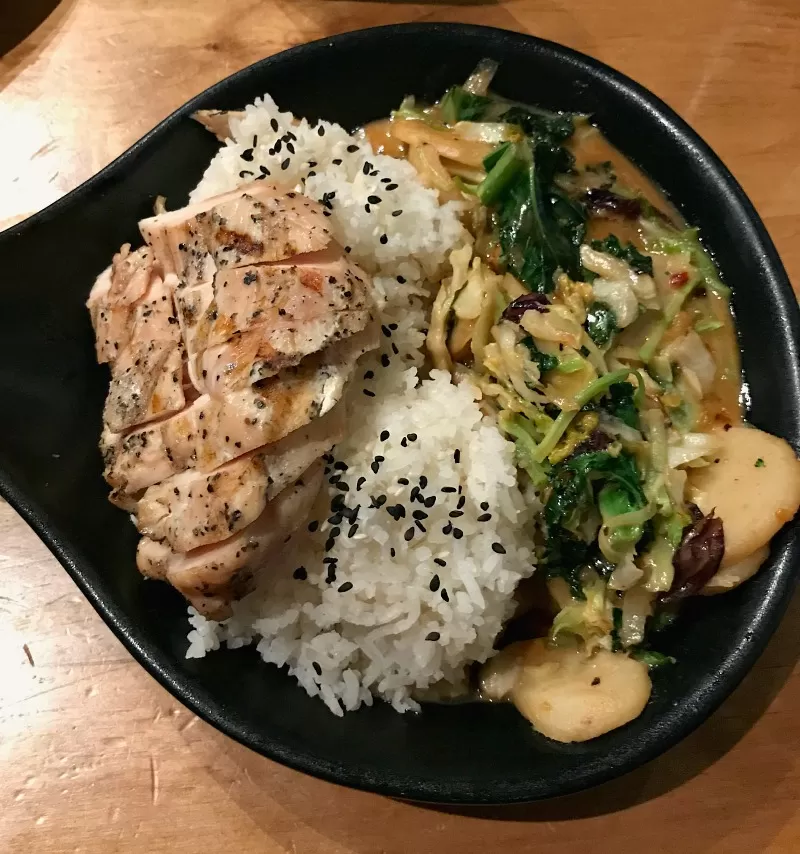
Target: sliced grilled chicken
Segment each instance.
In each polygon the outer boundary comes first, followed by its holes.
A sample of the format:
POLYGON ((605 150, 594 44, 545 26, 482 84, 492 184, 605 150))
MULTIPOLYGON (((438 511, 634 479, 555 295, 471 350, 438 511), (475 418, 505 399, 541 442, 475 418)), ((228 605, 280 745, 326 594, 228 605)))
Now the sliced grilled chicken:
POLYGON ((331 410, 341 397, 359 356, 378 345, 378 330, 373 326, 307 359, 303 363, 257 385, 230 392, 220 399, 204 395, 180 413, 125 435, 104 431, 101 441, 107 482, 113 487, 112 500, 124 507, 129 507, 131 497, 150 486, 188 469, 208 471, 261 446, 277 441, 331 410))
POLYGON ((291 256, 324 250, 332 240, 323 213, 323 209, 318 203, 278 185, 255 181, 236 191, 211 198, 187 207, 143 220, 139 224, 142 235, 165 270, 176 274, 185 286, 191 287, 211 280, 218 269, 285 260, 291 256))
POLYGON ((145 297, 154 279, 160 277, 160 269, 154 260, 153 254, 149 248, 143 247, 134 252, 130 252, 130 244, 125 244, 114 257, 112 263, 97 279, 87 301, 95 333, 97 358, 100 363, 113 362, 126 346, 132 331, 131 314, 138 302, 145 297))
POLYGON ((291 533, 304 523, 314 503, 322 483, 323 473, 322 464, 318 462, 268 504, 256 521, 226 540, 182 554, 175 552, 167 545, 145 537, 140 541, 137 553, 137 564, 141 572, 148 577, 166 580, 185 596, 198 612, 212 619, 223 619, 230 615, 232 602, 238 600, 253 588, 257 572, 264 567, 267 556, 273 559, 287 543, 291 533))
POLYGON ((158 275, 152 277, 147 291, 130 310, 128 323, 129 337, 119 355, 112 363, 112 378, 104 410, 104 421, 110 431, 118 433, 183 409, 186 403, 183 384, 183 346, 172 297, 173 286, 158 275))
POLYGON ((232 461, 209 473, 193 471, 185 472, 147 489, 134 510, 138 531, 154 540, 164 542, 177 552, 185 552, 223 540, 254 522, 262 513, 266 505, 344 437, 344 403, 339 403, 330 413, 293 432, 280 441, 232 461))
POLYGON ((271 376, 286 367, 298 364, 306 356, 361 330, 371 322, 374 310, 370 283, 365 274, 332 247, 325 251, 292 259, 291 263, 258 265, 218 271, 213 281, 176 293, 176 303, 189 358, 189 375, 198 390, 214 394, 271 376))
POLYGON ((193 119, 202 125, 222 142, 225 142, 232 137, 230 123, 232 119, 244 117, 246 111, 204 110, 198 110, 192 116, 193 119))

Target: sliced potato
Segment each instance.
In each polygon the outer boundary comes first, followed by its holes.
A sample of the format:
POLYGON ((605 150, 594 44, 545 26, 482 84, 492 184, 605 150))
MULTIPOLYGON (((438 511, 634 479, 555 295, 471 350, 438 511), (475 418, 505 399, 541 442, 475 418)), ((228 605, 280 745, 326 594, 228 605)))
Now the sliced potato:
POLYGON ((766 559, 769 553, 769 546, 764 546, 738 563, 719 570, 715 575, 705 586, 701 592, 702 595, 712 595, 725 592, 735 588, 754 575, 766 559))
POLYGON ((732 567, 768 544, 773 535, 794 516, 800 506, 800 464, 793 450, 786 441, 754 428, 743 426, 718 431, 720 446, 712 464, 689 472, 689 497, 706 514, 714 510, 724 525, 725 551, 721 569, 732 567))
POLYGON ((485 665, 481 686, 484 693, 489 699, 511 699, 523 715, 545 736, 560 742, 577 742, 592 739, 621 726, 636 718, 643 711, 651 692, 651 683, 646 665, 621 653, 613 653, 602 649, 590 655, 577 646, 550 647, 544 639, 513 644, 485 665))

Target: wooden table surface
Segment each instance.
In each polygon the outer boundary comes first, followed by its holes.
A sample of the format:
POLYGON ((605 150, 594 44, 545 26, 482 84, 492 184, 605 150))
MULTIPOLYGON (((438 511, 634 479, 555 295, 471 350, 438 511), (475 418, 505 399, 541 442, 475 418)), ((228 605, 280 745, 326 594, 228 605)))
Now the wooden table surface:
MULTIPOLYGON (((683 744, 646 768, 590 793, 546 804, 465 814, 427 809, 338 788, 282 768, 229 741, 184 709, 130 658, 44 547, 10 508, 0 501, 0 852, 198 852, 205 849, 242 854, 416 854, 491 851, 598 854, 632 851, 731 854, 800 853, 800 674, 800 600, 795 602, 761 662, 717 714, 683 744)), ((29 0, 0 2, 0 228, 42 208, 92 175, 185 100, 227 74, 285 47, 345 30, 400 21, 436 20, 484 23, 550 38, 604 60, 651 88, 689 120, 730 166, 760 211, 795 282, 800 282, 800 6, 796 0, 680 0, 654 4, 633 0, 514 0, 404 3, 333 0, 29 0)))

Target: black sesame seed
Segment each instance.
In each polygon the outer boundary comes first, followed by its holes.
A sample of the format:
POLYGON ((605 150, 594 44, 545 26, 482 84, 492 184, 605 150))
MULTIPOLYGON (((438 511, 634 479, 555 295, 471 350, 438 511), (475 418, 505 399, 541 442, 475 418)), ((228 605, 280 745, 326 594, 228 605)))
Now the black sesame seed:
POLYGON ((307 575, 307 570, 303 565, 294 570, 293 574, 293 578, 297 580, 306 580, 308 576, 307 575))
POLYGON ((447 521, 449 522, 442 528, 442 533, 446 535, 448 535, 453 531, 453 527, 452 522, 447 521))
POLYGON ((270 123, 272 130, 277 133, 278 129, 279 131, 279 126, 277 120, 273 118, 270 123))
POLYGON ((357 491, 361 491, 360 490, 366 481, 366 478, 362 476, 358 479, 356 487, 357 491))
POLYGON ((373 195, 368 196, 368 202, 372 204, 380 204, 382 199, 378 196, 373 194, 373 195))
POLYGON ((439 566, 444 567, 447 565, 445 560, 441 558, 434 558, 434 563, 438 565, 439 566))
POLYGON ((369 397, 375 397, 375 393, 368 389, 363 389, 363 394, 369 397))
POLYGON ((337 538, 341 533, 341 528, 337 526, 332 528, 329 534, 330 538, 333 539, 337 538))
POLYGON ((427 508, 431 508, 435 505, 436 501, 436 497, 435 496, 431 496, 427 498, 426 498, 423 503, 427 508))
POLYGON ((381 325, 381 330, 384 336, 388 338, 389 337, 391 337, 391 331, 388 326, 384 325, 381 325))
POLYGON ((373 473, 375 474, 379 473, 380 465, 377 461, 373 461, 370 467, 373 473))
POLYGON ((396 344, 392 343, 391 347, 392 351, 395 355, 399 355, 399 350, 396 344))
POLYGON ((489 509, 489 503, 485 501, 480 503, 480 508, 484 511, 488 511, 489 509))
POLYGON ((388 242, 388 237, 385 233, 380 236, 379 241, 382 245, 386 245, 388 242))
POLYGON ((242 160, 248 162, 252 162, 253 158, 253 151, 252 147, 247 149, 243 150, 240 156, 242 160))
POLYGON ((451 486, 445 486, 447 487, 443 487, 441 491, 444 493, 456 493, 456 488, 451 486))
POLYGON ((410 499, 411 501, 415 501, 419 495, 420 494, 420 490, 418 486, 414 486, 411 491, 410 495, 410 499))
POLYGON ((398 185, 395 183, 391 183, 386 186, 386 191, 390 191, 394 190, 398 188, 398 185))
POLYGON ((453 510, 455 511, 452 511, 448 514, 450 518, 459 518, 463 516, 464 515, 463 511, 457 510, 453 510))
POLYGON ((440 586, 440 579, 438 574, 434 574, 429 583, 429 588, 432 592, 436 592, 440 586))
POLYGON ((399 282, 398 283, 402 284, 406 283, 407 280, 402 275, 398 275, 395 279, 399 282))
POLYGON ((347 146, 346 151, 349 153, 355 153, 358 149, 358 145, 352 144, 347 146))
POLYGON ((399 216, 403 213, 402 209, 398 209, 398 210, 393 211, 391 215, 394 217, 398 217, 399 216))
POLYGON ((394 558, 396 557, 396 551, 393 547, 391 548, 390 549, 390 555, 393 559, 394 558))
POLYGON ((290 158, 286 158, 281 164, 281 169, 285 171, 288 167, 290 163, 290 158))
POLYGON ((313 667, 318 676, 322 674, 322 670, 320 665, 317 662, 313 662, 313 667))
POLYGON ((414 510, 411 516, 415 519, 422 520, 428 518, 428 514, 421 510, 414 510))
POLYGON ((369 214, 371 211, 369 204, 365 204, 365 212, 369 214))
POLYGON ((423 475, 419 477, 419 485, 421 489, 425 489, 426 488, 428 484, 428 480, 426 476, 423 475))
POLYGON ((502 544, 498 542, 494 542, 492 545, 492 550, 496 553, 502 555, 506 554, 506 550, 502 544))
POLYGON ((455 464, 459 464, 461 459, 461 453, 460 449, 456 449, 454 452, 453 457, 455 464))
POLYGON ((331 161, 333 165, 341 165, 343 159, 337 158, 331 161))
POLYGON ((414 442, 418 440, 418 436, 417 434, 412 432, 407 435, 407 439, 408 438, 410 442, 414 442))
POLYGON ((337 526, 342 522, 343 516, 343 512, 338 512, 328 517, 327 522, 333 526, 337 526))
POLYGON ((271 174, 269 170, 264 165, 260 165, 259 168, 261 175, 265 176, 269 176, 271 174))
POLYGON ((247 170, 242 170, 238 173, 240 178, 244 178, 247 176, 251 176, 255 174, 251 171, 247 170))
POLYGON ((440 632, 432 631, 426 635, 425 639, 428 641, 438 641, 440 638, 440 632))
POLYGON ((387 507, 387 511, 392 518, 396 521, 399 521, 400 519, 405 517, 406 513, 405 507, 401 504, 391 506, 387 507))
POLYGON ((457 509, 461 509, 464 507, 466 500, 465 496, 461 495, 457 503, 457 509))
POLYGON ((491 520, 492 516, 493 515, 489 513, 485 513, 478 516, 477 521, 480 522, 487 522, 491 520))
POLYGON ((342 471, 348 471, 348 466, 345 462, 341 461, 336 461, 333 466, 335 470, 342 471))
POLYGON ((388 355, 384 353, 384 354, 381 355, 381 359, 380 359, 382 367, 389 367, 390 363, 390 359, 388 355))
POLYGON ((421 532, 426 533, 426 529, 423 525, 421 521, 417 520, 415 520, 415 524, 419 529, 421 532))
POLYGON ((381 441, 385 441, 389 439, 390 435, 390 434, 388 430, 384 430, 380 433, 379 437, 381 441))
POLYGON ((283 143, 282 139, 278 139, 275 143, 274 145, 273 152, 276 154, 280 153, 280 152, 282 148, 282 143, 283 143))
POLYGON ((319 136, 321 137, 325 135, 325 130, 324 126, 320 124, 317 131, 319 136))
POLYGON ((325 546, 325 551, 329 551, 334 547, 335 543, 334 539, 329 537, 326 541, 325 546))
POLYGON ((387 500, 387 496, 381 493, 375 500, 376 507, 380 507, 386 504, 387 500))
POLYGON ((401 447, 405 448, 408 446, 408 442, 407 438, 404 437, 401 441, 401 447))
POLYGON ((385 457, 381 455, 376 455, 374 459, 376 460, 374 461, 381 463, 385 461, 385 457))
POLYGON ((402 477, 398 479, 398 483, 401 485, 409 485, 409 481, 408 478, 402 477))
POLYGON ((317 531, 319 527, 319 523, 317 520, 313 520, 308 524, 308 528, 309 532, 313 532, 312 533, 317 531))
POLYGON ((354 524, 349 528, 347 536, 348 538, 352 538, 356 533, 358 529, 358 524, 354 524))
POLYGON ((343 593, 348 592, 353 589, 353 583, 348 581, 339 586, 338 592, 343 593))
POLYGON ((463 536, 463 532, 462 530, 458 528, 454 528, 452 533, 454 538, 459 541, 463 536))
POLYGON ((363 378, 367 380, 373 379, 374 377, 374 372, 371 370, 369 370, 364 373, 363 378))
POLYGON ((346 253, 350 253, 351 252, 351 248, 350 246, 346 246, 345 245, 344 250, 346 253))
POLYGON ((295 154, 295 148, 292 142, 286 142, 286 147, 290 154, 295 154))
POLYGON ((445 602, 449 602, 449 595, 446 589, 447 588, 442 588, 440 595, 445 602))
POLYGON ((406 530, 404 536, 405 542, 410 542, 413 538, 415 534, 415 530, 413 526, 406 530))

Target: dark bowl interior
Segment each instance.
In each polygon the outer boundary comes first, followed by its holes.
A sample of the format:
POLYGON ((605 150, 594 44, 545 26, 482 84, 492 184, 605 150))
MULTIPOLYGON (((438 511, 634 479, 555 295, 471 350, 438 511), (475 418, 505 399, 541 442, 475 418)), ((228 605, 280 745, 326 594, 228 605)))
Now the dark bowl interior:
POLYGON ((760 653, 779 620, 795 585, 798 560, 798 523, 789 524, 774 541, 770 562, 753 581, 727 596, 691 603, 660 647, 681 662, 656 676, 654 695, 644 714, 631 725, 586 744, 560 745, 538 737, 512 707, 471 704, 426 707, 421 715, 398 716, 382 703, 338 720, 275 667, 263 665, 252 649, 213 654, 202 660, 186 661, 185 603, 167 585, 143 582, 134 565, 136 534, 126 515, 109 505, 97 445, 107 374, 95 364, 91 329, 84 303, 93 280, 122 242, 139 243, 137 220, 150 213, 155 195, 167 195, 171 208, 184 201, 217 148, 214 139, 188 117, 200 107, 238 108, 268 90, 281 106, 308 117, 325 117, 351 128, 388 113, 408 92, 433 100, 487 55, 502 62, 494 88, 504 96, 553 108, 591 113, 610 139, 649 173, 690 221, 698 224, 734 294, 754 423, 797 444, 800 439, 800 390, 797 306, 781 263, 755 211, 732 176, 705 144, 666 105, 627 78, 586 57, 551 43, 504 31, 453 25, 408 25, 361 31, 292 49, 235 74, 187 104, 91 181, 38 215, 0 235, 3 309, 0 319, 0 490, 51 548, 98 611, 138 660, 168 689, 202 717, 256 751, 298 769, 351 786, 430 802, 497 803, 531 800, 579 790, 628 771, 667 749, 700 723, 728 695, 760 653))

